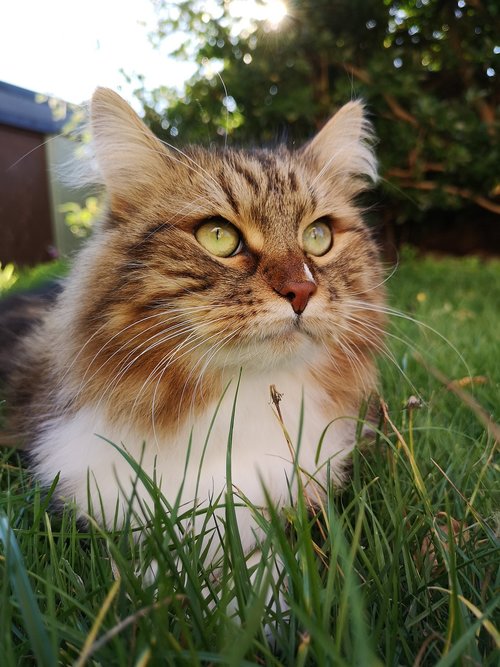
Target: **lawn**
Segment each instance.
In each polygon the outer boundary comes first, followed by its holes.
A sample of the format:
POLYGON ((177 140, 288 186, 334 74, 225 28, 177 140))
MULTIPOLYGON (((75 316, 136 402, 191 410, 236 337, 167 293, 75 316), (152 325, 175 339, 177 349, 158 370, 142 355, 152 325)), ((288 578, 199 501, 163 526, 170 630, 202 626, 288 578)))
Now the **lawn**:
MULTIPOLYGON (((151 487, 156 509, 147 539, 138 545, 130 529, 106 535, 94 524, 80 531, 69 508, 58 517, 47 512, 49 498, 34 484, 15 451, 0 449, 0 614, 0 653, 2 666, 71 664, 80 665, 358 665, 498 665, 500 658, 500 635, 495 627, 499 605, 499 541, 498 464, 495 460, 500 372, 498 337, 500 322, 500 262, 475 259, 418 259, 407 250, 388 284, 391 306, 405 313, 406 317, 392 316, 387 358, 381 360, 383 407, 376 441, 371 448, 355 453, 352 480, 341 494, 331 491, 318 513, 311 515, 303 501, 285 511, 286 522, 271 509, 262 519, 270 535, 264 549, 277 552, 284 564, 289 614, 267 609, 265 589, 258 583, 267 577, 263 558, 251 580, 242 555, 234 522, 234 498, 228 497, 226 515, 228 526, 224 560, 215 580, 205 568, 196 537, 181 531, 181 508, 168 508, 159 493, 151 487), (153 558, 157 561, 159 576, 155 584, 146 585, 139 574, 153 558), (238 621, 230 620, 229 608, 237 610, 238 621)), ((29 285, 29 275, 18 279, 16 287, 29 285)))

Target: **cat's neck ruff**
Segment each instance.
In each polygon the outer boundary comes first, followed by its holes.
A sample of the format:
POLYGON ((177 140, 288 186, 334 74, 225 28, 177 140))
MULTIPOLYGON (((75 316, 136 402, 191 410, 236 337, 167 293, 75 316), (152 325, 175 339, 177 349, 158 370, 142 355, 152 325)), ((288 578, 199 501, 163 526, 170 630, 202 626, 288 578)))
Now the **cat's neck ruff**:
MULTIPOLYGON (((233 409, 235 414, 232 448, 232 484, 255 505, 264 505, 263 484, 277 504, 288 502, 290 491, 288 487, 294 469, 293 458, 298 456, 299 465, 324 483, 329 459, 336 462, 331 468, 339 479, 342 475, 342 461, 349 453, 354 443, 355 421, 352 415, 339 414, 332 403, 326 404, 324 394, 310 376, 287 370, 256 374, 251 372, 234 375, 222 399, 210 400, 200 414, 184 423, 176 432, 164 433, 156 430, 153 423, 148 433, 138 432, 131 423, 122 425, 110 424, 102 410, 87 407, 48 425, 39 438, 35 462, 39 478, 48 485, 60 472, 62 493, 83 509, 87 506, 89 480, 94 514, 109 524, 114 520, 119 487, 124 497, 132 494, 135 474, 123 456, 111 443, 123 448, 138 461, 149 475, 155 478, 172 503, 184 478, 183 502, 206 502, 223 494, 226 487, 226 471, 224 463, 233 409), (270 396, 271 383, 281 395, 280 410, 286 430, 296 451, 291 451, 270 396), (318 447, 325 427, 328 431, 319 452, 318 447), (203 473, 197 489, 200 467, 203 473), (300 434, 301 414, 303 422, 300 434)), ((140 484, 138 492, 144 504, 149 502, 145 491, 140 484)))

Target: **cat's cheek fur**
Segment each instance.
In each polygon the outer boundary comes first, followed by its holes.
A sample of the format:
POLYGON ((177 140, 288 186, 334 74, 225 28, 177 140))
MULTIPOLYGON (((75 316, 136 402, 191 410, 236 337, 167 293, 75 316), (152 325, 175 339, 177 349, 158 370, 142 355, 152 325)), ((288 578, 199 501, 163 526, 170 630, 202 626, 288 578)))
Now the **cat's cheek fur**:
MULTIPOLYGON (((147 474, 156 479, 168 501, 173 504, 184 480, 182 502, 207 506, 210 498, 223 504, 226 487, 226 456, 230 421, 237 377, 222 400, 209 441, 200 476, 200 487, 196 489, 206 436, 216 408, 216 402, 211 402, 194 422, 190 461, 185 469, 191 423, 187 423, 175 433, 138 433, 131 429, 121 430, 109 424, 102 412, 88 407, 47 425, 37 443, 34 462, 37 476, 48 485, 59 472, 61 480, 59 491, 64 498, 75 501, 84 514, 90 497, 93 515, 107 526, 123 521, 127 503, 137 482, 134 472, 123 456, 108 441, 126 449, 133 458, 140 462, 147 474)), ((235 493, 242 493, 255 507, 266 507, 263 484, 276 506, 291 502, 297 486, 289 487, 294 475, 292 455, 270 401, 269 385, 274 383, 283 396, 280 406, 285 425, 293 441, 297 442, 302 401, 304 410, 304 421, 298 458, 299 467, 316 474, 318 483, 325 484, 329 460, 331 476, 337 483, 342 481, 345 460, 354 446, 355 420, 332 412, 332 405, 326 405, 321 388, 305 375, 303 384, 297 381, 300 375, 300 368, 295 373, 247 374, 242 377, 237 402, 232 458, 232 477, 235 493), (328 430, 316 463, 317 449, 322 433, 328 422, 336 418, 328 430)), ((240 509, 238 520, 243 546, 247 549, 254 547, 256 526, 249 509, 240 509)), ((147 492, 141 484, 137 484, 135 509, 152 504, 147 492)), ((316 498, 318 490, 310 486, 311 498, 316 498)))

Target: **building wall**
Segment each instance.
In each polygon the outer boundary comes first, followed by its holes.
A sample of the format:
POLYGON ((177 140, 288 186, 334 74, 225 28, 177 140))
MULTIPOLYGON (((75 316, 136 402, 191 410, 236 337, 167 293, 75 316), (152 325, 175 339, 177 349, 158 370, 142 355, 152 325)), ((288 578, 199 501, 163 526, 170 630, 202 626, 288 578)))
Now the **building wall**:
POLYGON ((51 208, 45 144, 45 135, 38 132, 0 124, 0 260, 2 264, 13 262, 23 265, 49 260, 54 254, 54 237, 51 219, 51 208))

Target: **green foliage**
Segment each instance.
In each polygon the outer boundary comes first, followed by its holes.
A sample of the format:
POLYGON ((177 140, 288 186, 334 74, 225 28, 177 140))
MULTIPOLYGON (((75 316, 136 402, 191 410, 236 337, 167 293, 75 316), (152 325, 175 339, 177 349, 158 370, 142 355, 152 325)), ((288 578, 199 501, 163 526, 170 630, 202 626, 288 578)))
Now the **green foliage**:
POLYGON ((68 269, 68 260, 61 259, 49 263, 41 264, 31 268, 19 268, 12 264, 8 264, 2 268, 0 264, 0 297, 7 292, 25 290, 38 287, 49 280, 61 277, 65 275, 68 269))
POLYGON ((185 40, 173 55, 195 60, 198 69, 181 94, 163 88, 148 92, 140 85, 136 93, 144 105, 146 122, 167 142, 178 137, 184 141, 210 143, 228 139, 231 143, 270 142, 284 136, 292 143, 309 137, 335 109, 353 96, 365 98, 380 139, 378 149, 388 216, 398 221, 423 217, 429 208, 458 208, 466 199, 500 214, 498 168, 500 161, 498 63, 498 35, 494 31, 500 20, 500 5, 493 0, 465 1, 407 0, 287 0, 288 14, 274 30, 266 20, 243 22, 235 17, 234 3, 224 0, 171 2, 157 0, 159 23, 153 39, 158 44, 174 31, 185 33, 185 40))
POLYGON ((99 216, 102 205, 96 196, 87 197, 83 206, 75 202, 70 202, 60 205, 59 209, 65 216, 65 221, 73 234, 80 238, 85 238, 90 234, 93 225, 99 216))
POLYGON ((493 624, 498 613, 498 465, 495 459, 497 443, 474 413, 422 365, 435 366, 474 395, 492 416, 497 418, 500 360, 493 352, 499 333, 500 261, 418 259, 406 252, 395 275, 389 282, 392 303, 407 316, 391 318, 390 345, 392 358, 382 362, 382 391, 396 435, 388 419, 382 422, 373 447, 354 454, 352 479, 341 495, 331 490, 317 512, 309 513, 305 494, 282 514, 271 508, 259 518, 268 535, 262 559, 245 563, 233 517, 237 494, 215 501, 230 527, 223 544, 219 571, 205 564, 201 536, 209 524, 199 520, 200 534, 184 530, 193 508, 169 503, 132 460, 131 468, 151 494, 152 508, 146 539, 137 541, 135 530, 103 531, 92 521, 82 530, 69 507, 59 516, 49 510, 54 489, 43 493, 20 463, 16 451, 0 449, 0 506, 4 544, 14 534, 19 550, 0 549, 0 653, 3 665, 33 664, 38 648, 56 653, 59 665, 266 665, 274 667, 332 665, 498 665, 500 640, 493 624), (277 553, 282 561, 289 610, 268 608, 266 601, 267 562, 277 553), (147 574, 150 561, 156 561, 157 580, 151 584, 147 574), (12 585, 15 569, 24 589, 22 594, 12 585), (421 401, 407 402, 412 393, 421 401))
POLYGON ((4 267, 0 262, 0 294, 5 291, 9 290, 16 282, 17 278, 15 267, 12 263, 6 264, 4 267))

